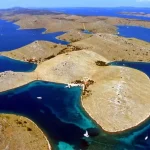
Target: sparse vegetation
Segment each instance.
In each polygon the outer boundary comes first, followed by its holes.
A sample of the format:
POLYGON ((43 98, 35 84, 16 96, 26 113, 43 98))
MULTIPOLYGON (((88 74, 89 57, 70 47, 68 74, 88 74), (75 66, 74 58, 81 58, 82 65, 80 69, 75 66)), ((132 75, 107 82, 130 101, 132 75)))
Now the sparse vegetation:
POLYGON ((53 55, 50 56, 45 58, 44 61, 51 59, 55 57, 54 53, 53 55))
POLYGON ((101 61, 97 61, 95 62, 97 66, 107 66, 109 65, 105 62, 101 61))

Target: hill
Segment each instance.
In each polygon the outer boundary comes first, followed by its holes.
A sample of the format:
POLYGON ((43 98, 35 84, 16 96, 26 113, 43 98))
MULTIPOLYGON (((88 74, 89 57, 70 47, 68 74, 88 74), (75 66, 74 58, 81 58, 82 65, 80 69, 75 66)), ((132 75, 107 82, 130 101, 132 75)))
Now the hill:
POLYGON ((109 62, 107 59, 94 52, 85 50, 81 50, 59 55, 51 59, 40 64, 37 68, 34 73, 18 73, 8 72, 0 74, 0 82, 2 86, 0 87, 0 91, 4 91, 10 89, 21 86, 34 80, 41 80, 54 82, 61 83, 69 83, 73 82, 77 80, 82 80, 86 77, 94 81, 94 84, 90 85, 86 94, 82 98, 82 104, 84 108, 87 112, 103 129, 107 131, 112 132, 122 131, 138 125, 138 124, 142 122, 149 117, 150 113, 150 104, 149 100, 150 96, 150 82, 148 77, 143 73, 137 70, 129 68, 124 67, 106 66, 101 66, 97 65, 97 61, 109 62))

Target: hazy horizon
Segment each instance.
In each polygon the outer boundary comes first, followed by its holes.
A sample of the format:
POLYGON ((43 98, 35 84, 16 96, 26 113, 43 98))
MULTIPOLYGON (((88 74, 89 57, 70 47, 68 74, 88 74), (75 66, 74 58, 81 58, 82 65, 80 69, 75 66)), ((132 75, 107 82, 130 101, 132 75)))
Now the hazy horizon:
POLYGON ((66 0, 54 0, 56 1, 43 0, 41 3, 41 0, 7 0, 6 1, 2 1, 0 4, 0 9, 10 8, 17 7, 34 8, 60 8, 77 7, 111 7, 144 7, 149 8, 150 6, 150 0, 112 0, 104 0, 106 1, 100 0, 78 0, 74 1, 66 0))
POLYGON ((66 6, 52 7, 30 7, 16 6, 12 6, 14 7, 1 8, 0 6, 0 9, 9 9, 18 8, 33 9, 43 9, 58 8, 146 8, 150 9, 150 5, 149 7, 147 6, 148 7, 144 6, 146 7, 142 6, 99 6, 101 7, 91 6, 92 7, 88 6, 83 7, 85 6, 76 6, 72 7, 70 6, 66 6))

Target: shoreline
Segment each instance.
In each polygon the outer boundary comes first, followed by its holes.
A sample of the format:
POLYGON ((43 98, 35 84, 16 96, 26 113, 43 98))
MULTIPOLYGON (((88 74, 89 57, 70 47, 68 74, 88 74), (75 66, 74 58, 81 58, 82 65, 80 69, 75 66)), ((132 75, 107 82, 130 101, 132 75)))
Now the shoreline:
MULTIPOLYGON (((62 45, 54 43, 40 42, 36 41, 27 45, 30 46, 22 50, 22 47, 18 49, 4 52, 0 52, 4 57, 13 58, 11 59, 22 61, 23 57, 20 55, 24 55, 26 59, 35 54, 39 63, 34 71, 29 74, 21 74, 12 72, 13 76, 3 72, 4 75, 0 74, 0 83, 5 86, 1 88, 3 90, 9 88, 13 88, 0 92, 0 93, 15 89, 36 81, 44 81, 56 84, 63 84, 70 88, 73 86, 79 86, 79 84, 66 84, 86 76, 91 78, 95 83, 88 88, 89 95, 84 97, 82 89, 80 101, 81 112, 99 128, 100 134, 105 134, 113 138, 113 136, 125 136, 135 131, 140 130, 142 127, 147 125, 150 118, 149 109, 150 104, 147 99, 149 99, 149 78, 144 72, 128 67, 121 66, 120 68, 115 66, 104 69, 104 66, 99 66, 95 64, 97 60, 107 61, 110 63, 117 61, 124 61, 141 62, 140 59, 146 63, 150 63, 149 54, 149 43, 138 39, 120 37, 114 35, 118 30, 117 26, 135 26, 134 23, 141 27, 150 29, 150 24, 147 20, 143 26, 139 25, 145 21, 138 20, 113 17, 97 16, 99 17, 94 16, 79 18, 80 16, 74 16, 78 18, 73 22, 75 32, 78 32, 77 28, 82 28, 81 19, 87 19, 87 25, 86 23, 87 30, 92 28, 94 31, 94 27, 100 26, 99 28, 95 29, 95 34, 91 37, 84 37, 77 42, 70 43, 71 46, 77 47, 81 47, 79 54, 75 48, 76 55, 72 55, 72 53, 68 53, 69 50, 74 51, 69 47, 61 47, 62 45), (92 20, 100 18, 106 20, 104 21, 96 20, 93 28, 91 26, 93 25, 92 20), (34 48, 33 53, 29 54, 28 49, 34 48), (53 52, 56 52, 55 58, 50 57, 50 53, 54 55, 53 52), (101 26, 105 27, 100 31, 101 26), (97 34, 101 31, 105 33, 97 34), (82 53, 82 49, 87 52, 82 53), (65 53, 60 56, 61 52, 65 53), (48 53, 49 57, 45 58, 48 53), (39 55, 36 52, 38 49, 39 55), (114 24, 120 22, 120 24, 114 24), (149 27, 144 27, 145 25, 149 27), (44 52, 46 53, 44 57, 44 52), (90 94, 91 91, 92 97, 90 94), (104 95, 108 94, 108 96, 104 95)), ((15 30, 24 30, 25 27, 31 27, 29 23, 31 18, 33 22, 34 29, 44 29, 45 31, 40 34, 46 34, 60 32, 66 32, 60 36, 54 37, 58 40, 65 41, 67 40, 60 40, 65 37, 69 39, 69 34, 73 34, 70 24, 68 17, 72 15, 63 16, 60 18, 63 23, 62 31, 57 31, 61 27, 55 25, 59 19, 59 14, 58 19, 48 16, 40 16, 39 20, 33 20, 35 16, 29 16, 29 20, 24 19, 22 15, 19 21, 11 23, 21 27, 15 30), (51 31, 51 25, 45 20, 54 21, 54 26, 51 31), (40 26, 45 26, 45 28, 38 28, 38 23, 39 21, 42 22, 42 18, 44 23, 39 25, 40 26), (64 19, 68 19, 67 21, 62 20, 64 19)), ((53 143, 46 135, 38 125, 28 118, 26 118, 37 126, 44 135, 44 137, 48 145, 49 150, 51 150, 53 143)), ((75 38, 79 39, 79 35, 75 38)), ((27 29, 33 29, 31 28, 26 28, 27 29)))
MULTIPOLYGON (((88 108, 90 105, 91 109, 94 109, 94 108, 89 102, 93 103, 98 102, 101 103, 100 95, 107 100, 107 97, 106 97, 100 93, 101 89, 103 89, 103 85, 108 83, 105 83, 114 79, 114 83, 119 83, 117 82, 123 81, 127 82, 127 89, 131 90, 130 82, 128 83, 128 79, 126 79, 126 76, 131 75, 131 79, 134 77, 138 76, 141 78, 137 79, 133 79, 132 83, 136 84, 136 80, 138 86, 139 84, 139 80, 143 81, 143 85, 148 88, 148 80, 144 73, 139 72, 141 71, 136 71, 132 69, 125 69, 122 67, 109 67, 104 69, 104 67, 97 66, 95 63, 96 59, 97 60, 107 61, 102 57, 93 52, 88 51, 80 51, 78 52, 73 52, 69 54, 71 56, 68 56, 64 54, 50 61, 50 60, 44 63, 44 67, 42 64, 41 69, 43 68, 47 69, 43 71, 39 70, 33 73, 38 73, 38 78, 39 80, 51 82, 49 81, 55 81, 52 83, 58 83, 59 85, 62 80, 62 84, 74 82, 75 81, 84 78, 82 77, 87 77, 96 82, 94 84, 90 86, 88 90, 92 90, 92 96, 94 97, 89 97, 88 100, 81 95, 80 104, 81 102, 81 107, 84 113, 99 127, 101 131, 106 131, 102 133, 106 133, 113 134, 117 134, 116 132, 106 132, 109 131, 117 131, 118 129, 118 133, 120 133, 124 132, 126 128, 128 132, 131 126, 132 127, 134 128, 144 121, 149 115, 148 108, 145 108, 145 112, 144 110, 142 115, 138 118, 133 118, 133 115, 131 117, 133 120, 132 124, 131 122, 123 116, 122 115, 114 116, 114 120, 115 119, 119 118, 125 121, 123 125, 122 124, 114 123, 111 119, 112 123, 112 127, 108 126, 107 119, 106 121, 105 119, 103 124, 99 124, 102 122, 103 118, 101 111, 103 107, 101 104, 99 107, 99 118, 102 120, 96 120, 97 116, 93 116, 96 114, 91 115, 91 110, 89 112, 88 108), (69 73, 69 77, 72 76, 72 69, 67 70, 66 71, 67 66, 71 66, 66 64, 70 64, 72 65, 77 67, 73 68, 73 69, 77 68, 80 70, 75 70, 76 74, 75 73, 74 78, 68 79, 69 78, 63 78, 67 76, 66 75, 61 73, 64 71, 69 73), (51 67, 52 65, 53 71, 56 70, 50 78, 47 78, 50 76, 44 76, 50 74, 46 71, 48 71, 52 72, 51 67), (72 61, 76 62, 77 59, 81 61, 77 62, 77 64, 73 65, 72 61), (121 79, 121 78, 124 73, 126 73, 125 79, 121 79), (87 72, 92 68, 94 72, 87 72), (102 86, 97 88, 98 84, 102 84, 102 86), (60 80, 59 77, 58 79, 59 75, 63 76, 60 80), (64 64, 65 64, 68 65, 62 68, 64 64), (100 97, 97 100, 95 98, 97 97, 96 96, 100 97), (110 72, 112 74, 111 77, 109 76, 110 72), (64 61, 64 60, 68 59, 68 62, 64 61), (79 66, 81 62, 83 66, 79 66), (101 76, 101 71, 104 75, 101 76), (117 129, 115 124, 118 124, 117 129), (55 79, 53 76, 54 74, 56 77, 55 79), (95 94, 95 91, 97 91, 97 94, 95 94), (95 76, 100 76, 100 77, 95 78, 97 77, 95 76), (105 130, 105 125, 106 127, 107 130, 105 130), (94 99, 97 101, 93 101, 94 99), (60 72, 57 71, 60 70, 60 72), (82 74, 79 73, 82 72, 82 74), (83 103, 86 102, 85 104, 83 103), (94 118, 96 119, 91 119, 94 118), (135 121, 136 123, 133 122, 135 121), (80 59, 79 58, 80 55, 80 59)), ((143 103, 147 102, 146 96, 142 91, 141 94, 146 98, 140 97, 139 98, 139 103, 141 107, 140 109, 138 108, 133 109, 133 113, 134 114, 142 108, 143 108, 143 103), (143 100, 145 102, 140 102, 143 100)), ((140 90, 145 90, 142 88, 136 90, 136 88, 133 92, 127 92, 129 96, 134 93, 139 91, 140 90)), ((110 98, 114 97, 114 98, 118 96, 114 92, 114 95, 110 95, 110 98)), ((133 102, 136 103, 137 94, 134 98, 133 96, 133 102)), ((21 84, 23 86, 26 84, 22 83, 21 83, 20 85, 18 83, 17 87, 19 88, 21 84)), ((109 84, 107 85, 111 88, 115 84, 109 84)), ((109 119, 108 113, 104 118, 109 119)), ((128 113, 128 110, 125 109, 124 113, 128 113)), ((35 75, 31 82, 37 77, 35 75)), ((106 100, 105 104, 104 106, 108 105, 106 100)), ((119 109, 115 112, 120 113, 119 109)), ((120 92, 118 93, 124 95, 124 93, 120 92)), ((15 84, 14 88, 15 89, 16 88, 16 84, 15 84)), ((130 97, 127 101, 131 100, 130 97)), ((0 79, 4 80, 4 77, 0 79)), ((101 92, 107 92, 105 90, 101 92)), ((112 89, 111 91, 117 91, 112 89)), ((121 105, 125 107, 127 106, 125 105, 121 105)), ((135 107, 131 106, 131 109, 135 107)), ((114 113, 114 110, 110 112, 114 113)), ((4 87, 5 89, 9 87, 4 87)), ((6 75, 7 79, 9 78, 6 75)), ((107 86, 106 84, 106 88, 107 90, 107 86)), ((112 105, 109 106, 113 107, 112 105)), ((146 105, 149 106, 149 104, 146 105)), ((2 84, 4 83, 3 81, 2 84)), ((14 89, 9 89, 12 90, 14 89)), ((96 104, 99 105, 98 103, 96 104)))
POLYGON ((34 124, 32 125, 36 128, 34 128, 36 132, 38 130, 40 135, 42 135, 44 139, 44 142, 45 140, 47 144, 43 146, 45 146, 49 149, 47 150, 51 150, 52 148, 50 143, 47 137, 44 132, 43 132, 41 128, 39 128, 37 124, 26 116, 21 115, 13 113, 2 113, 1 111, 0 115, 5 116, 3 117, 7 116, 13 118, 25 119, 27 122, 28 123, 34 124))
MULTIPOLYGON (((148 125, 148 124, 150 117, 149 115, 146 119, 145 119, 141 121, 141 122, 134 126, 125 130, 121 130, 114 132, 109 132, 99 124, 98 124, 96 120, 94 120, 91 114, 86 111, 86 109, 83 104, 83 99, 84 101, 83 95, 81 95, 80 103, 81 111, 83 111, 84 114, 88 117, 90 117, 90 120, 96 124, 96 127, 98 127, 98 129, 102 135, 110 136, 114 136, 117 137, 117 136, 121 137, 130 136, 130 132, 135 132, 139 130, 141 130, 142 127, 146 125, 148 125)), ((52 144, 47 137, 45 131, 44 133, 40 127, 39 128, 37 124, 26 116, 25 116, 14 114, 13 113, 11 114, 19 117, 24 117, 31 122, 41 131, 44 136, 44 137, 47 142, 49 150, 51 150, 51 146, 52 144)), ((8 115, 10 114, 5 113, 1 113, 1 114, 8 115)), ((62 84, 66 85, 68 84, 60 83, 56 83, 58 84, 62 84)), ((79 86, 78 83, 77 85, 73 85, 75 86, 79 86)), ((114 137, 109 137, 112 138, 114 137)), ((34 82, 33 80, 32 82, 34 82)), ((55 83, 54 81, 53 83, 55 83)), ((11 90, 13 90, 12 88, 11 90)), ((5 90, 4 92, 6 92, 5 90)), ((98 136, 100 136, 99 134, 98 136)))

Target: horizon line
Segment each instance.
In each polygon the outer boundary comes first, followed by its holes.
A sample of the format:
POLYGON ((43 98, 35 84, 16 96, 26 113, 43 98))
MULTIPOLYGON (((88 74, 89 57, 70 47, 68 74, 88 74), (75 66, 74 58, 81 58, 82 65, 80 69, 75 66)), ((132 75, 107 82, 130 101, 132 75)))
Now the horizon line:
POLYGON ((19 6, 16 6, 12 7, 0 8, 1 9, 6 9, 21 8, 27 8, 25 9, 29 8, 32 9, 30 8, 35 9, 42 9, 40 8, 44 9, 57 8, 150 8, 150 6, 145 7, 147 6, 72 6, 74 7, 68 6, 61 6, 53 7, 55 6, 51 7, 35 7, 37 6, 33 7, 32 6, 30 7, 19 6))

